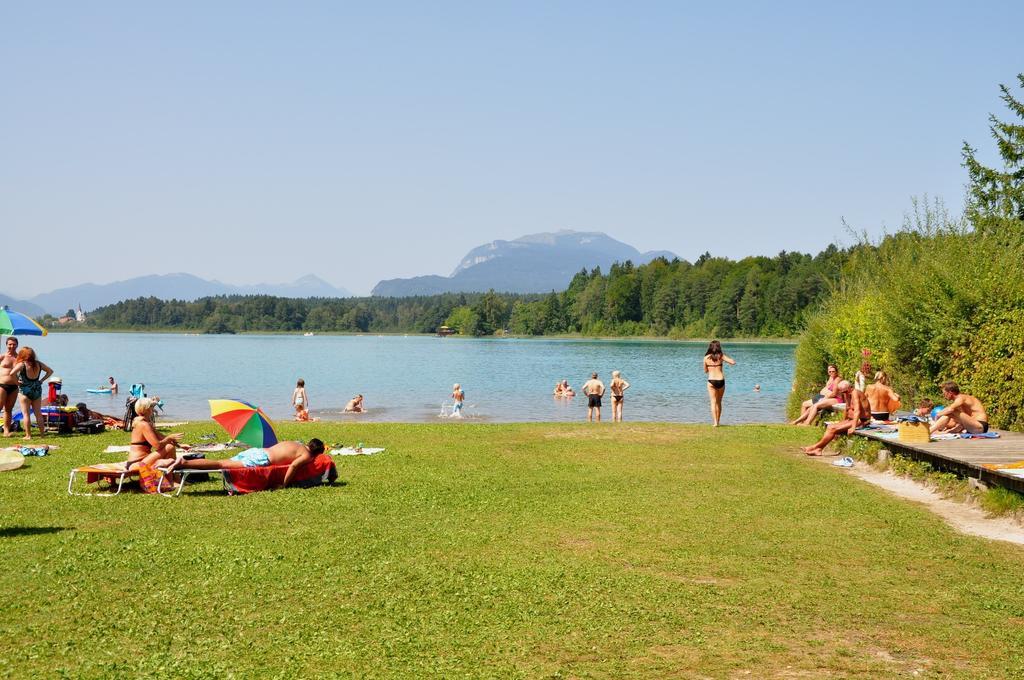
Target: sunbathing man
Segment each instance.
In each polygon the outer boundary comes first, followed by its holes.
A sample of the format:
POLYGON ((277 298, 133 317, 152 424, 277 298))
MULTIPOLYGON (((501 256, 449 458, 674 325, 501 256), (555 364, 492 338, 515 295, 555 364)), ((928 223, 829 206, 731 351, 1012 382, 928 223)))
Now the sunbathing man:
POLYGON ((180 457, 168 466, 168 472, 178 469, 215 470, 261 467, 275 465, 289 464, 282 486, 288 486, 298 470, 318 455, 324 452, 324 445, 321 440, 314 438, 306 445, 292 441, 280 442, 268 448, 250 448, 229 459, 213 460, 198 459, 194 460, 184 460, 180 457))
POLYGON ((19 342, 16 337, 11 336, 6 339, 6 351, 0 358, 0 406, 3 410, 3 437, 10 436, 12 424, 12 415, 13 409, 17 403, 19 390, 18 379, 10 370, 17 362, 17 353, 19 342))
POLYGON ((901 404, 899 395, 892 390, 889 377, 885 372, 880 370, 874 374, 874 382, 866 387, 865 393, 871 406, 871 412, 872 418, 882 421, 888 421, 901 404))
POLYGON ((952 402, 937 414, 936 419, 930 429, 931 433, 959 433, 964 431, 975 434, 988 432, 989 428, 987 414, 981 402, 975 397, 961 393, 958 385, 952 381, 947 381, 941 385, 943 395, 952 402))
POLYGON ((850 381, 842 380, 837 387, 837 394, 841 394, 848 403, 845 419, 828 425, 823 436, 819 441, 812 445, 801 449, 809 456, 822 456, 823 449, 840 434, 852 434, 859 427, 866 424, 870 421, 870 405, 864 392, 853 390, 850 381))

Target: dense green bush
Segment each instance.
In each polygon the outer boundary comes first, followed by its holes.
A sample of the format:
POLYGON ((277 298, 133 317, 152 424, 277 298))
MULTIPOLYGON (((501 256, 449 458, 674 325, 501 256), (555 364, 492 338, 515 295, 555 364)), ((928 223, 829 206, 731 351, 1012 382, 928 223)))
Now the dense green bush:
MULTIPOLYGON (((970 174, 966 217, 954 220, 939 203, 917 203, 900 232, 885 238, 876 249, 856 248, 834 293, 811 319, 799 346, 791 409, 822 384, 827 362, 836 363, 844 376, 852 376, 862 362, 862 349, 870 349, 872 365, 889 373, 906 406, 924 396, 938 398, 940 382, 954 379, 965 392, 979 397, 986 406, 993 426, 1024 429, 1024 166, 1024 127, 993 120, 992 131, 1004 163, 1003 170, 987 170, 976 161, 973 149, 965 145, 965 163, 970 174)), ((1024 107, 1003 87, 1003 99, 1014 114, 1024 119, 1024 107)))

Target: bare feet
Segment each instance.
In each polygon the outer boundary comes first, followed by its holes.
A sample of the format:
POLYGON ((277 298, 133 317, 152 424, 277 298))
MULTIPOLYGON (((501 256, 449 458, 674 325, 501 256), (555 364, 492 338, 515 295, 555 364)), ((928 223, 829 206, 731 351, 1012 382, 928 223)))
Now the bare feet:
POLYGON ((811 448, 809 449, 803 449, 806 455, 811 456, 822 456, 822 449, 817 449, 811 448))

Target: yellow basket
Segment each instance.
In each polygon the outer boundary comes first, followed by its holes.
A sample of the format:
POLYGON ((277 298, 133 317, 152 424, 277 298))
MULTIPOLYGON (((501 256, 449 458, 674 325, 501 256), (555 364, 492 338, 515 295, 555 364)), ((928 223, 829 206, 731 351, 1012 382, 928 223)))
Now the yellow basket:
POLYGON ((913 443, 927 443, 930 441, 929 424, 922 422, 900 422, 898 432, 898 440, 902 442, 913 443))

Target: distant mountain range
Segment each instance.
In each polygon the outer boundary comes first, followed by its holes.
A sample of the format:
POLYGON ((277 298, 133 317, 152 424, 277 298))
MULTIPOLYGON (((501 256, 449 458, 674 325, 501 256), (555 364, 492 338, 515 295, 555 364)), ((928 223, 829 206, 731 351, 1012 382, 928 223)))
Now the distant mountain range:
MULTIPOLYGON (((223 295, 246 295, 259 294, 295 298, 326 297, 351 297, 351 293, 345 289, 336 287, 313 275, 307 275, 291 283, 237 286, 213 280, 206 280, 190 274, 178 273, 163 275, 149 275, 101 285, 89 283, 60 289, 35 296, 27 301, 13 301, 9 303, 12 308, 30 314, 40 314, 44 311, 54 315, 61 315, 80 305, 85 312, 124 300, 150 296, 162 299, 194 300, 203 297, 223 295)), ((6 298, 0 295, 0 304, 6 298)))
POLYGON ((449 276, 431 275, 380 281, 370 293, 375 296, 395 297, 438 294, 449 292, 481 292, 493 289, 498 292, 535 293, 564 290, 575 274, 584 268, 600 267, 605 271, 614 263, 629 260, 638 265, 646 263, 660 256, 672 259, 677 256, 669 251, 653 251, 642 253, 632 246, 614 239, 602 232, 562 231, 529 235, 510 241, 498 240, 472 249, 449 276))
POLYGON ((16 299, 6 295, 0 294, 0 306, 8 306, 12 310, 34 317, 43 315, 45 313, 43 309, 36 305, 27 301, 16 299))

